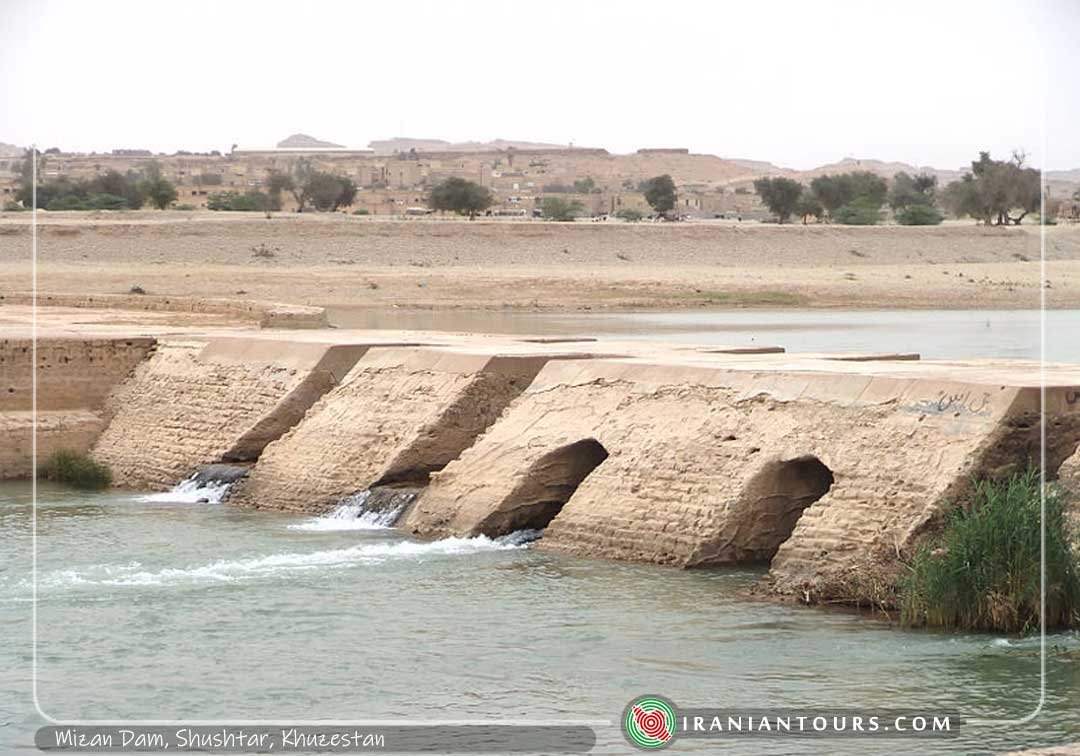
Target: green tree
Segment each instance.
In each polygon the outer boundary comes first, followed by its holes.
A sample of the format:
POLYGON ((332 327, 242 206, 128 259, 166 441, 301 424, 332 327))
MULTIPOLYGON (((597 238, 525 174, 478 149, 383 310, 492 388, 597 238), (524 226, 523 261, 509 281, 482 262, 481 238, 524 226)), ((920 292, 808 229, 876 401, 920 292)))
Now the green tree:
POLYGON ((138 185, 138 192, 147 201, 159 210, 163 210, 176 201, 178 196, 175 186, 162 175, 161 166, 157 161, 153 160, 141 165, 143 178, 138 185))
POLYGON ((863 201, 859 204, 864 207, 876 203, 876 207, 880 208, 886 198, 888 187, 884 179, 869 171, 858 171, 817 177, 811 181, 810 188, 813 193, 821 202, 831 220, 841 208, 852 203, 859 198, 863 201))
POLYGON ((548 196, 543 198, 541 206, 543 218, 554 221, 571 221, 585 210, 583 206, 578 200, 567 200, 563 198, 554 196, 548 196))
POLYGON ((494 203, 494 198, 490 191, 476 183, 460 178, 449 178, 432 188, 428 200, 429 206, 433 209, 441 211, 449 211, 468 216, 471 221, 476 214, 484 211, 494 203))
POLYGON ((178 192, 173 184, 160 175, 158 177, 145 179, 139 184, 140 192, 156 209, 165 210, 178 199, 178 192))
POLYGON ((573 188, 574 192, 578 193, 587 194, 597 191, 595 181, 590 177, 586 177, 586 178, 574 181, 573 188))
POLYGON ((305 201, 309 201, 319 211, 335 211, 342 207, 351 205, 355 199, 357 191, 355 183, 347 177, 323 172, 312 172, 303 184, 302 195, 305 201))
POLYGON ((145 198, 138 188, 138 175, 130 170, 126 175, 114 170, 110 170, 105 173, 95 177, 86 182, 85 188, 87 195, 104 194, 123 197, 127 208, 136 209, 143 206, 145 198))
POLYGON ((297 204, 297 212, 303 212, 309 199, 304 189, 308 181, 315 171, 310 159, 305 157, 299 157, 293 164, 290 170, 291 184, 288 190, 292 193, 294 199, 297 204))
POLYGON ((810 184, 810 189, 814 196, 818 198, 830 218, 839 208, 848 203, 852 199, 850 183, 842 179, 840 175, 823 175, 813 179, 810 184))
POLYGON ((781 224, 786 222, 796 210, 803 188, 800 183, 791 179, 779 177, 766 177, 754 181, 755 191, 781 224))
POLYGON ((34 162, 35 156, 37 163, 37 174, 40 178, 43 174, 47 159, 43 153, 30 148, 25 151, 24 155, 19 167, 20 181, 20 185, 25 186, 31 186, 34 169, 34 162))
POLYGON ((677 197, 675 184, 671 176, 666 174, 647 179, 643 184, 642 189, 645 199, 655 212, 665 217, 674 209, 677 197))
POLYGON ((937 184, 937 177, 929 174, 919 174, 912 176, 905 172, 898 172, 894 177, 888 195, 888 203, 895 213, 910 206, 934 206, 937 184))
POLYGON ((794 212, 800 218, 805 226, 810 216, 820 220, 824 215, 824 208, 821 202, 813 192, 803 189, 795 205, 794 212))
POLYGON ((1024 166, 1025 156, 1021 153, 1015 153, 1010 161, 1000 161, 992 159, 989 152, 981 152, 978 160, 972 162, 972 170, 966 173, 960 180, 952 182, 946 187, 943 198, 946 209, 958 217, 968 216, 989 224, 1001 225, 1020 224, 1026 215, 1040 208, 1042 195, 1041 178, 1037 170, 1024 166))
POLYGON ((846 181, 850 183, 852 198, 849 202, 861 199, 866 206, 873 205, 878 209, 884 204, 888 190, 888 185, 885 179, 871 171, 856 171, 845 175, 846 181))
POLYGON ((282 193, 286 191, 292 192, 296 188, 296 183, 294 178, 291 174, 275 170, 269 174, 266 182, 269 205, 267 209, 276 210, 280 210, 282 206, 282 193))

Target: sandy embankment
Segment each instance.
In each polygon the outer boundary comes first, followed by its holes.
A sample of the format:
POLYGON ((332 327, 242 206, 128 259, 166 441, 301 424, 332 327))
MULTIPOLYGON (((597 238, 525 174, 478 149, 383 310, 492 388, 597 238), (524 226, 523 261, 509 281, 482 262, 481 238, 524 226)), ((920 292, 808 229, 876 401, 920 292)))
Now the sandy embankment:
MULTIPOLYGON (((39 289, 45 292, 122 293, 137 284, 151 294, 260 299, 345 308, 434 308, 572 310, 761 307, 952 308, 1037 308, 1040 300, 1039 228, 1000 229, 950 223, 937 228, 737 225, 728 223, 645 224, 430 221, 378 221, 345 216, 285 215, 274 217, 201 213, 141 213, 91 216, 65 213, 39 217, 39 289)), ((1080 307, 1080 227, 1047 228, 1047 298, 1050 307, 1080 307)), ((0 292, 29 289, 30 232, 28 214, 0 217, 0 292)))

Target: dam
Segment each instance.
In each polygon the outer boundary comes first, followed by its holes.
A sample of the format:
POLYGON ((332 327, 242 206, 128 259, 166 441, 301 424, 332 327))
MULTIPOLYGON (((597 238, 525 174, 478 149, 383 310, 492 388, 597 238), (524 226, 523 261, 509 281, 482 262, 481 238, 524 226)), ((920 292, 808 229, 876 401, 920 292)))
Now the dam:
POLYGON ((375 491, 408 492, 395 527, 420 538, 498 538, 520 531, 539 531, 538 551, 683 568, 765 565, 768 591, 809 603, 831 601, 889 605, 901 561, 964 500, 974 479, 1001 477, 1041 462, 1042 416, 1046 422, 1045 465, 1049 477, 1074 488, 1080 478, 1080 367, 1006 360, 923 361, 914 353, 789 354, 774 346, 743 347, 433 333, 310 329, 148 328, 115 326, 39 329, 34 364, 28 332, 10 328, 0 343, 0 421, 4 426, 0 478, 26 478, 31 472, 31 366, 37 364, 38 456, 60 448, 86 452, 111 468, 117 487, 163 492, 207 465, 231 464, 237 472, 223 505, 240 509, 325 514, 353 497, 375 491))

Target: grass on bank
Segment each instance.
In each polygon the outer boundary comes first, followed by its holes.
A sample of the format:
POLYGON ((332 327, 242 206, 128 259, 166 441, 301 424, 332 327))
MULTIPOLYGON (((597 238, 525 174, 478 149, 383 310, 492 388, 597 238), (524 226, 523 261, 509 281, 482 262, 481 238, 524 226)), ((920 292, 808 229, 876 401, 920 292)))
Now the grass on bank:
POLYGON ((76 488, 87 490, 98 490, 108 488, 112 481, 112 475, 108 467, 83 454, 66 450, 59 450, 50 455, 39 470, 40 477, 46 480, 66 484, 76 488))
MULTIPOLYGON (((913 558, 900 585, 901 620, 907 625, 1026 633, 1039 627, 1040 583, 1040 485, 1038 472, 1031 471, 1002 482, 977 482, 971 506, 954 512, 939 537, 921 548, 913 558)), ((1064 628, 1080 624, 1080 570, 1062 495, 1050 488, 1046 500, 1046 620, 1048 628, 1064 628)))

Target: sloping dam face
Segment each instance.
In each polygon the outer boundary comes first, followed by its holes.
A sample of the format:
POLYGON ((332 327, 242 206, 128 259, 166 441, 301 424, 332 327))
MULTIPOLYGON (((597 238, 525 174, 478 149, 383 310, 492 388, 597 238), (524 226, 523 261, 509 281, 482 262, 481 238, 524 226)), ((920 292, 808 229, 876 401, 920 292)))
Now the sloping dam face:
POLYGON ((210 340, 160 342, 154 354, 134 370, 133 374, 110 395, 105 406, 113 418, 92 449, 93 456, 111 467, 116 485, 135 488, 168 488, 201 465, 216 462, 240 462, 256 460, 264 447, 301 419, 309 407, 336 384, 368 348, 366 344, 331 345, 315 342, 223 338, 210 340))
MULTIPOLYGON (((919 365, 861 366, 809 360, 768 371, 754 366, 653 365, 639 359, 551 362, 486 435, 437 475, 399 526, 423 536, 501 534, 524 527, 548 527, 538 547, 576 554, 690 567, 740 563, 770 563, 774 589, 812 599, 824 597, 857 600, 875 597, 893 579, 897 560, 952 502, 962 501, 973 475, 1003 475, 1039 458, 1038 388, 1003 385, 999 375, 967 371, 967 381, 919 365)), ((1056 470, 1080 439, 1080 412, 1065 389, 1049 389, 1046 409, 1053 422, 1047 465, 1056 470)))
POLYGON ((509 403, 522 392, 554 352, 485 350, 425 348, 417 349, 372 349, 338 386, 323 397, 295 428, 267 447, 248 477, 233 488, 228 501, 241 506, 324 513, 349 495, 376 485, 426 485, 429 476, 454 459, 496 420, 509 403))

